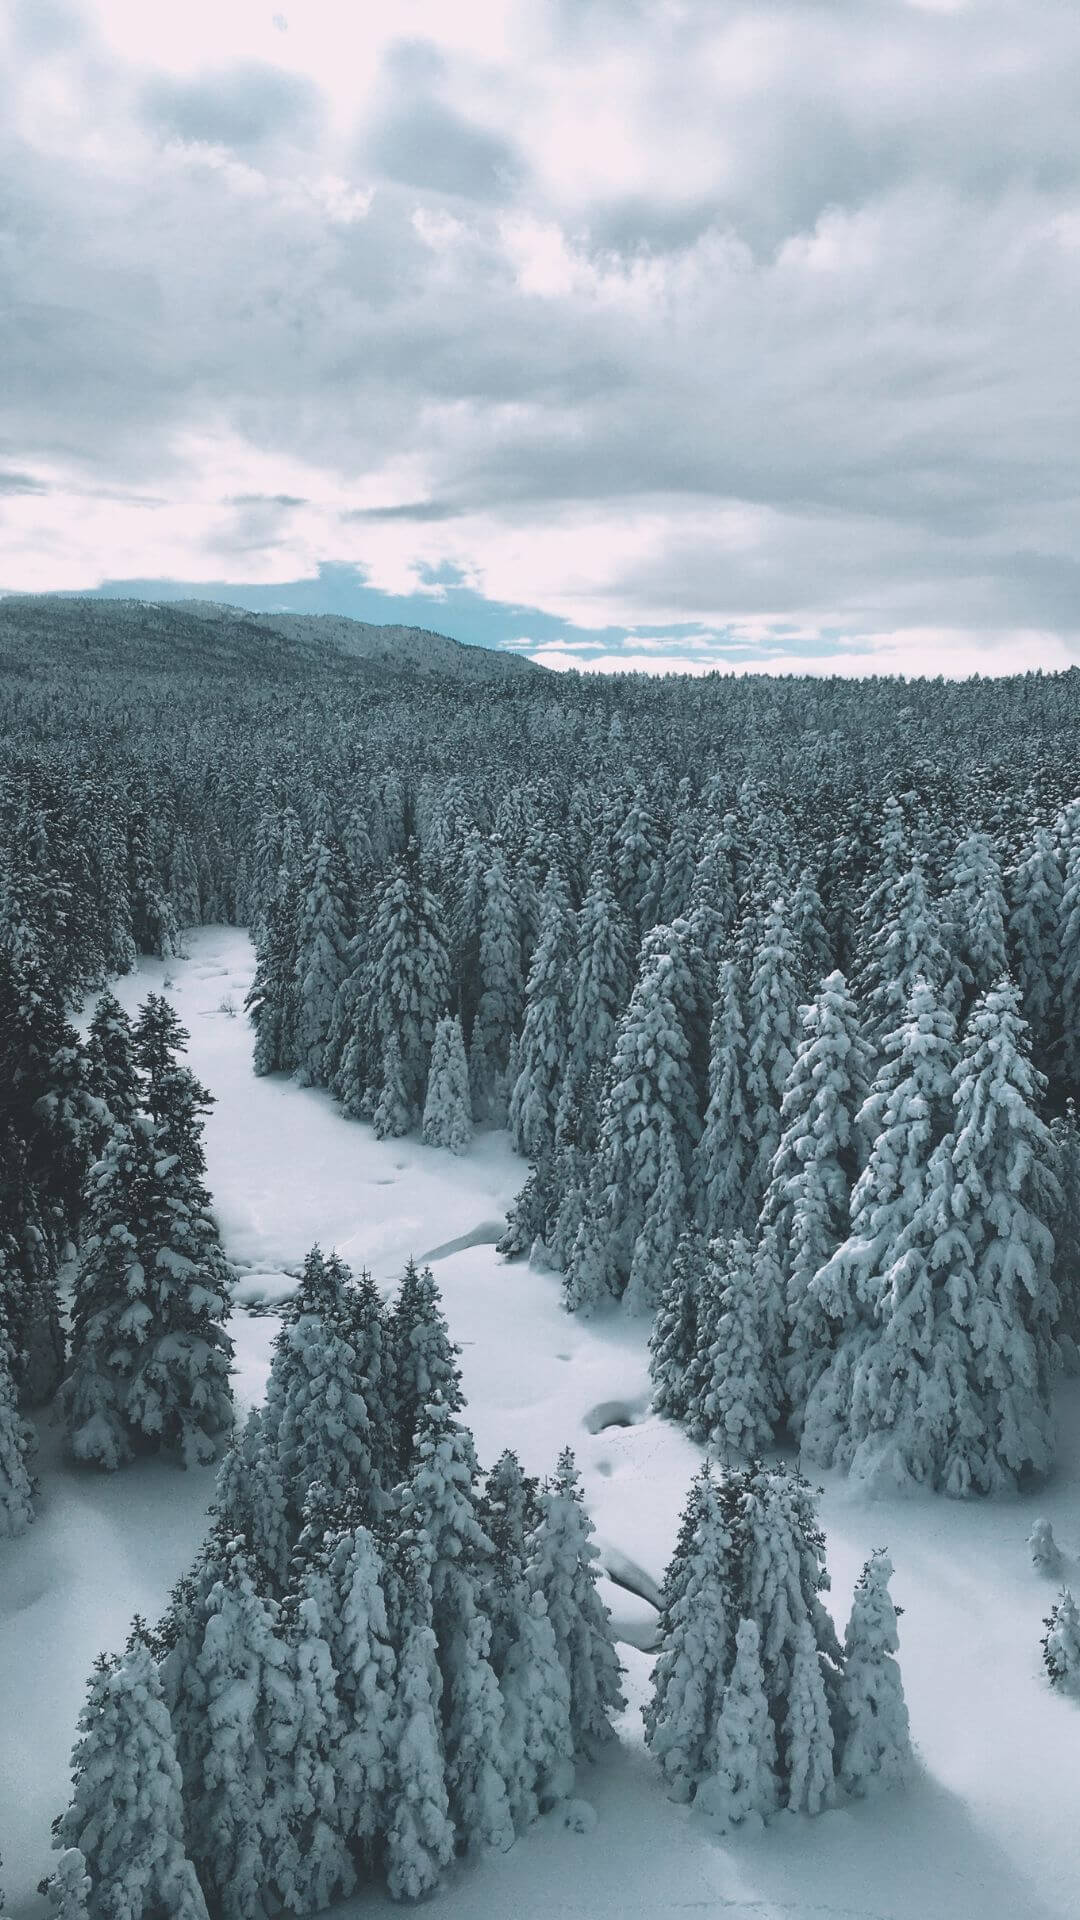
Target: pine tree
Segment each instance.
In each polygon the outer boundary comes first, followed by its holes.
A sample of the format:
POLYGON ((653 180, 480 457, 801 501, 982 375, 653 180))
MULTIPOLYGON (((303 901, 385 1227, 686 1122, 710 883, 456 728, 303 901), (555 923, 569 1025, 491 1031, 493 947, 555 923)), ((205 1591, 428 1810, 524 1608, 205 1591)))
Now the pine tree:
POLYGON ((926 981, 913 985, 904 1022, 885 1042, 885 1055, 857 1123, 872 1145, 867 1165, 852 1191, 848 1235, 808 1285, 833 1330, 834 1357, 811 1391, 803 1423, 803 1451, 807 1458, 824 1465, 851 1461, 860 1448, 862 1461, 897 1459, 887 1436, 904 1429, 919 1395, 933 1335, 934 1315, 925 1208, 931 1189, 931 1162, 950 1122, 956 1048, 954 1022, 926 981))
POLYGON ((279 1868, 287 1858, 287 1805, 275 1788, 270 1732, 287 1680, 287 1649, 280 1632, 277 1609, 258 1593, 246 1555, 236 1543, 226 1550, 221 1575, 207 1597, 201 1642, 183 1687, 199 1714, 191 1718, 193 1741, 180 1746, 190 1847, 204 1888, 221 1920, 262 1920, 265 1893, 276 1883, 279 1868))
MULTIPOLYGON (((690 1065, 690 1048, 674 1002, 678 966, 664 938, 668 930, 658 928, 647 936, 642 950, 640 974, 618 1032, 601 1125, 596 1175, 598 1204, 593 1210, 593 1231, 604 1239, 607 1268, 621 1293, 634 1272, 636 1304, 657 1295, 664 1275, 655 1263, 664 1247, 672 1249, 685 1221, 685 1171, 698 1132, 697 1101, 690 1065), (648 1219, 648 1229, 635 1270, 635 1248, 648 1219)), ((577 1295, 587 1298, 578 1269, 586 1250, 575 1248, 568 1271, 568 1283, 577 1295)))
POLYGON ((961 996, 956 964, 944 941, 936 908, 931 901, 922 860, 916 856, 907 872, 900 875, 892 886, 881 923, 872 935, 871 948, 860 983, 867 1012, 868 1032, 877 1039, 892 1032, 903 1015, 916 979, 926 980, 934 987, 942 1004, 956 1014, 961 996))
POLYGON ((394 1690, 395 1658, 388 1625, 383 1562, 372 1532, 362 1527, 347 1527, 332 1541, 327 1558, 327 1578, 330 1595, 328 1633, 332 1662, 336 1671, 345 1724, 336 1772, 335 1795, 345 1837, 354 1849, 371 1849, 383 1817, 384 1799, 393 1768, 394 1690))
POLYGON ((406 1089, 400 1045, 396 1032, 391 1031, 383 1046, 379 1091, 373 1108, 372 1123, 376 1137, 380 1139, 401 1138, 408 1132, 415 1116, 415 1110, 410 1103, 406 1089))
POLYGON ((1080 1694, 1080 1614, 1070 1590, 1064 1587, 1059 1598, 1044 1622, 1047 1631, 1042 1640, 1044 1662, 1051 1684, 1060 1691, 1076 1695, 1080 1694))
POLYGON ((299 881, 299 911, 297 916, 295 974, 297 992, 295 1048, 300 1083, 317 1085, 325 1083, 325 1056, 336 994, 346 976, 350 913, 349 884, 344 852, 332 834, 316 836, 309 849, 299 881))
POLYGON ((32 1431, 20 1416, 11 1368, 11 1348, 0 1317, 0 1538, 11 1538, 22 1533, 34 1518, 33 1500, 34 1488, 28 1464, 32 1448, 32 1431))
POLYGON ((541 1493, 542 1517, 531 1539, 530 1577, 534 1591, 543 1593, 559 1655, 570 1686, 572 1730, 576 1748, 590 1755, 612 1734, 611 1718, 626 1705, 619 1685, 621 1669, 613 1640, 609 1613, 597 1592, 596 1552, 591 1543, 593 1528, 585 1507, 572 1451, 565 1449, 559 1456, 554 1476, 541 1493))
POLYGON ((488 1846, 505 1850, 513 1843, 514 1831, 509 1795, 511 1769, 503 1739, 503 1701, 498 1681, 489 1660, 491 1626, 473 1601, 453 1648, 445 1659, 444 1698, 444 1734, 450 1814, 456 1830, 458 1851, 470 1853, 488 1846))
POLYGON ((976 1003, 964 1034, 955 1076, 954 1129, 947 1180, 949 1269, 947 1296, 941 1303, 934 1343, 935 1369, 939 1356, 966 1375, 966 1388, 978 1408, 982 1435, 974 1446, 958 1421, 966 1394, 929 1391, 921 1402, 919 1426, 936 1457, 938 1482, 957 1494, 1012 1485, 1023 1469, 1045 1470, 1054 1453, 1049 1391, 1053 1356, 1051 1335, 1056 1306, 1051 1277, 1053 1241, 1047 1224, 1057 1201, 1048 1130, 1037 1114, 1042 1080, 1031 1065, 1018 991, 1006 978, 976 1003))
POLYGON ((518 1832, 555 1802, 572 1794, 574 1779, 574 1738, 572 1726, 570 1682, 561 1659, 542 1591, 533 1592, 521 1617, 517 1636, 507 1649, 501 1679, 504 1708, 503 1744, 507 1765, 507 1785, 512 1819, 518 1832))
POLYGON ((418 1269, 411 1258, 406 1267, 390 1322, 390 1348, 393 1359, 393 1403, 396 1432, 396 1456, 400 1472, 407 1472, 413 1456, 413 1443, 424 1407, 437 1399, 452 1415, 464 1405, 457 1359, 461 1349, 451 1342, 438 1290, 430 1268, 418 1269))
POLYGON ((1045 1518, 1037 1518, 1033 1523, 1028 1539, 1032 1562, 1037 1571, 1056 1578, 1062 1571, 1062 1557, 1054 1537, 1051 1522, 1045 1518))
POLYGON ((828 1804, 833 1784, 833 1735, 826 1692, 814 1638, 809 1623, 803 1619, 795 1630, 791 1675, 781 1736, 785 1804, 797 1812, 818 1813, 828 1804))
POLYGON ((107 990, 100 995, 89 1029, 86 1052, 86 1085, 90 1100, 100 1103, 100 1112, 93 1120, 90 1143, 94 1158, 99 1158, 114 1125, 130 1125, 140 1105, 140 1091, 136 1069, 131 1022, 114 996, 107 990))
POLYGON ((132 1127, 115 1129, 102 1158, 90 1176, 87 1227, 75 1280, 72 1314, 71 1368, 64 1392, 69 1441, 74 1457, 112 1471, 131 1458, 131 1438, 127 1414, 129 1391, 139 1365, 152 1317, 142 1252, 145 1247, 153 1183, 152 1124, 140 1115, 132 1127))
POLYGON ((1059 954, 1060 962, 1061 1072, 1074 1097, 1080 1092, 1080 832, 1074 827, 1066 844, 1063 888, 1060 909, 1059 954))
POLYGON ((439 1717, 441 1682, 436 1656, 437 1644, 432 1626, 429 1551, 423 1541, 407 1533, 400 1536, 395 1550, 393 1588, 395 1595, 392 1629, 398 1653, 392 1750, 394 1761, 386 1808, 385 1855, 388 1888, 393 1897, 415 1899, 437 1886, 440 1874, 454 1856, 455 1836, 450 1816, 439 1717))
POLYGON ((437 1022, 432 1050, 427 1092, 423 1114, 423 1140, 429 1146, 447 1148, 457 1156, 466 1153, 471 1145, 473 1134, 468 1066, 459 1016, 446 1015, 437 1022))
POLYGON ((1053 1169, 1060 1196, 1051 1224, 1054 1240, 1053 1282, 1059 1303, 1056 1337, 1065 1370, 1072 1375, 1080 1374, 1080 1135, 1075 1100, 1069 1099, 1063 1114, 1056 1116, 1050 1126, 1053 1154, 1053 1169))
POLYGON ((308 1578, 291 1608, 287 1639, 287 1659, 273 1705, 269 1730, 277 1792, 285 1813, 274 1875, 282 1898, 290 1911, 301 1914, 320 1911, 353 1889, 355 1874, 338 1801, 338 1777, 346 1728, 337 1689, 338 1683, 312 1578, 308 1578))
POLYGON ((1042 1070, 1049 1064, 1052 1044, 1056 1041, 1059 998, 1063 881, 1053 837, 1048 828, 1038 825, 1009 876, 1010 907, 1009 922, 1009 943, 1013 958, 1013 969, 1022 999, 1022 1013, 1030 1028, 1033 1057, 1042 1070))
POLYGON ((400 1061, 401 1089, 409 1128, 419 1122, 424 1107, 430 1054, 438 1019, 446 1010, 451 993, 447 940, 440 907, 425 882, 416 851, 412 847, 406 857, 395 866, 380 892, 368 941, 365 980, 355 1002, 354 1033, 363 1049, 370 1048, 378 1083, 371 1090, 373 1103, 378 1096, 392 1038, 400 1061))
MULTIPOLYGON (((47 1880, 47 1887, 53 1920, 90 1920, 91 1909, 92 1883, 86 1868, 85 1858, 77 1847, 64 1848, 47 1880)), ((4 1910, 0 1896, 0 1914, 4 1910)))
POLYGON ((862 1035, 856 1008, 842 973, 834 972, 821 985, 812 1001, 801 1010, 800 1036, 781 1107, 781 1132, 762 1209, 756 1281, 770 1308, 766 1322, 766 1364, 783 1373, 785 1400, 797 1432, 808 1393, 827 1366, 834 1332, 814 1284, 815 1276, 845 1237, 852 1188, 859 1170, 858 1115, 869 1088, 870 1054, 862 1035), (782 1316, 786 1326, 786 1352, 781 1360, 774 1299, 783 1288, 782 1316))
POLYGON ((563 880, 554 867, 544 887, 540 931, 527 982, 525 1015, 519 1047, 519 1073, 511 1093, 509 1120, 514 1150, 530 1158, 554 1147, 560 1086, 567 1053, 566 1025, 567 987, 573 943, 573 928, 563 880))
POLYGON ((695 1187, 699 1222, 707 1240, 740 1227, 750 1231, 756 1211, 753 1177, 757 1149, 748 1110, 746 1037, 741 1004, 742 992, 739 971, 735 961, 721 963, 710 1037, 709 1096, 702 1135, 695 1152, 695 1187))
POLYGON ((767 1346, 769 1334, 765 1304, 757 1290, 750 1246, 743 1234, 737 1232, 727 1241, 714 1241, 709 1251, 709 1289, 715 1296, 715 1306, 709 1317, 712 1339, 695 1367, 694 1426, 708 1434, 721 1457, 754 1456, 773 1438, 771 1371, 767 1346))
POLYGON ((735 1634, 735 1657, 723 1696, 709 1755, 712 1770, 699 1788, 695 1804, 714 1818, 722 1828, 760 1822, 776 1810, 779 1798, 775 1733, 764 1690, 758 1628, 752 1620, 742 1620, 735 1634))
POLYGON ((72 1758, 72 1801, 55 1826, 57 1848, 80 1850, 92 1884, 86 1903, 87 1920, 136 1920, 153 1913, 168 1914, 172 1920, 206 1920, 206 1905, 185 1847, 180 1771, 169 1717, 155 1665, 144 1639, 136 1631, 123 1657, 100 1657, 94 1668, 72 1758))
POLYGON ((569 1004, 564 1090, 576 1075, 582 1083, 595 1067, 605 1074, 614 1048, 618 1024, 628 1001, 633 978, 627 931, 604 867, 597 867, 577 919, 577 968, 569 1004))
POLYGON ((747 1182, 749 1204, 756 1208, 763 1192, 780 1136, 780 1113, 782 1098, 792 1063, 797 1031, 798 981, 798 954, 787 922, 784 901, 776 897, 766 913, 749 980, 746 1023, 747 1041, 746 1080, 747 1115, 756 1151, 747 1182))
POLYGON ((707 1249, 703 1237, 693 1228, 687 1229, 679 1239, 657 1310, 650 1339, 650 1375, 653 1385, 653 1410, 674 1420, 686 1419, 690 1411, 693 1372, 699 1355, 702 1295, 706 1283, 707 1249))
POLYGON ((520 917, 504 849, 496 837, 490 845, 488 865, 483 875, 483 901, 480 915, 478 957, 480 992, 471 1038, 469 1058, 474 1120, 498 1125, 506 1124, 509 1096, 508 1073, 511 1044, 520 1028, 524 1006, 520 917))
POLYGON ((999 860, 990 834, 973 830, 958 844, 952 865, 952 889, 949 906, 954 931, 952 942, 955 960, 966 995, 972 998, 987 991, 1008 968, 1006 925, 1008 910, 999 860))
MULTIPOLYGON (((754 1619, 759 1631, 766 1692, 775 1724, 780 1728, 792 1691, 802 1632, 805 1627, 814 1653, 814 1668, 830 1700, 837 1700, 842 1657, 835 1629, 821 1597, 830 1585, 825 1565, 824 1541, 808 1482, 784 1468, 753 1466, 743 1475, 730 1477, 727 1491, 736 1516, 733 1523, 741 1547, 736 1602, 738 1617, 754 1619)), ((780 1773, 786 1784, 792 1764, 788 1744, 780 1740, 780 1773)), ((799 1710, 812 1709, 812 1720, 819 1712, 818 1696, 815 1688, 799 1710)))
POLYGON ((271 1446, 286 1498, 290 1532, 296 1539, 304 1506, 313 1488, 320 1485, 329 1495, 355 1493, 366 1516, 377 1514, 396 1472, 392 1404, 392 1364, 379 1296, 366 1272, 357 1284, 336 1254, 324 1258, 316 1247, 307 1258, 303 1283, 275 1344, 262 1430, 271 1446))
POLYGON ((301 898, 298 875, 283 864, 266 910, 265 929, 258 941, 256 971, 244 1003, 256 1029, 253 1057, 254 1072, 259 1075, 292 1070, 296 1062, 295 1041, 299 995, 296 971, 301 898))
POLYGON ((661 1768, 668 1791, 676 1800, 690 1800, 716 1764, 721 1702, 731 1665, 735 1621, 731 1618, 733 1539, 717 1484, 706 1471, 694 1484, 677 1550, 677 1572, 665 1582, 660 1651, 654 1672, 652 1697, 644 1710, 647 1744, 661 1768))
POLYGON ((838 1777, 846 1792, 865 1794, 905 1784, 911 1772, 909 1724, 899 1667, 894 1656, 898 1650, 897 1612, 888 1590, 893 1567, 886 1552, 878 1549, 866 1563, 857 1584, 845 1640, 842 1691, 844 1738, 838 1757, 838 1777))

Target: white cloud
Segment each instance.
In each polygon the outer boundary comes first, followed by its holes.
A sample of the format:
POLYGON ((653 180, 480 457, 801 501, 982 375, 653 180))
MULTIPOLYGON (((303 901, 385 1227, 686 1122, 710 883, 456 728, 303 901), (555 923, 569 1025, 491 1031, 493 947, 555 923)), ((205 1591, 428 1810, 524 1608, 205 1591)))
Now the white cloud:
POLYGON ((328 561, 355 565, 385 592, 415 592, 435 573, 587 631, 625 630, 590 661, 702 661, 744 639, 764 662, 868 663, 1069 660, 1080 628, 1080 563, 1074 557, 1080 400, 1069 319, 1080 297, 1080 174, 1073 85, 1080 24, 1073 0, 1040 0, 1022 17, 1002 0, 965 8, 937 0, 856 8, 762 0, 719 9, 700 1, 650 8, 577 0, 537 9, 520 0, 406 0, 388 10, 311 0, 282 27, 264 0, 201 0, 164 12, 129 0, 14 0, 0 34, 12 105, 0 151, 8 195, 0 248, 9 312, 4 460, 45 490, 5 496, 0 586, 80 586, 124 576, 288 582, 328 561), (288 496, 297 506, 236 504, 251 495, 288 496), (671 627, 672 646, 634 630, 671 627))

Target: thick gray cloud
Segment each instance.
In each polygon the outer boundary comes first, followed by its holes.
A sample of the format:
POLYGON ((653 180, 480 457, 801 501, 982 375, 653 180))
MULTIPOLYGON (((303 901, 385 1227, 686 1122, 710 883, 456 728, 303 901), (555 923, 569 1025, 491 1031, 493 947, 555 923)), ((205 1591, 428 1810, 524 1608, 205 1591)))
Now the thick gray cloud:
POLYGON ((47 2, 15 8, 5 53, 20 105, 0 149, 0 278, 5 284, 5 516, 0 585, 72 585, 116 575, 289 580, 323 562, 353 563, 397 592, 449 569, 489 598, 534 605, 584 625, 743 624, 759 646, 783 653, 783 628, 861 636, 985 631, 997 657, 1030 658, 1035 633, 1048 662, 1077 652, 1080 225, 1080 18, 1071 0, 921 6, 888 0, 636 7, 612 0, 500 11, 437 8, 412 41, 298 19, 215 53, 200 21, 134 30, 107 1, 72 12, 47 2))

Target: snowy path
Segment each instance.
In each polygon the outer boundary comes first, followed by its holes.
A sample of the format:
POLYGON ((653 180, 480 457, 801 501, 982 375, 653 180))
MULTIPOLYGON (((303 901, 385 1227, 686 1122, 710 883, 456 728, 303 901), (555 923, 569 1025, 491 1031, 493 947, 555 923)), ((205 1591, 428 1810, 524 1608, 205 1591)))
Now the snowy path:
MULTIPOLYGON (((190 936, 188 960, 145 967, 117 989, 129 1008, 164 981, 191 1035, 190 1063, 218 1097, 206 1134, 211 1184, 229 1255, 244 1268, 241 1298, 271 1303, 316 1237, 389 1283, 410 1253, 432 1259, 462 1356, 469 1411, 482 1462, 513 1444, 531 1472, 546 1472, 564 1441, 576 1447, 597 1532, 616 1578, 604 1590, 625 1638, 631 1700, 619 1753, 578 1783, 600 1818, 592 1833, 567 1833, 552 1815, 509 1852, 452 1875, 436 1907, 446 1920, 658 1920, 678 1913, 770 1920, 1064 1920, 1080 1910, 1080 1826, 1075 1817, 1080 1706, 1052 1697, 1040 1676, 1039 1636, 1054 1589, 1030 1569, 1024 1541, 1035 1513, 1047 1512, 1066 1551, 1080 1551, 1080 1398, 1069 1394, 1063 1456, 1072 1466, 1035 1500, 961 1506, 939 1501, 865 1504, 837 1482, 823 1503, 840 1628, 860 1565, 874 1545, 888 1544, 896 1566, 905 1684, 925 1774, 910 1794, 804 1821, 783 1817, 764 1834, 719 1844, 692 1814, 667 1803, 641 1747, 639 1705, 647 1687, 652 1609, 642 1596, 662 1574, 698 1451, 674 1428, 648 1417, 643 1328, 617 1320, 586 1326, 561 1313, 557 1278, 499 1261, 493 1228, 524 1172, 500 1135, 481 1140, 463 1162, 411 1142, 376 1143, 368 1128, 343 1121, 325 1094, 253 1077, 243 999, 253 960, 244 935, 212 928, 190 936)), ((32 1889, 47 1860, 49 1821, 64 1799, 67 1760, 86 1675, 99 1648, 121 1644, 134 1610, 154 1617, 200 1536, 212 1477, 147 1464, 108 1481, 72 1473, 46 1435, 40 1515, 28 1537, 0 1550, 0 1841, 10 1913, 23 1920, 42 1911, 32 1889)), ((237 1314, 240 1396, 260 1397, 277 1318, 237 1314)), ((375 1893, 340 1912, 391 1911, 375 1893)))

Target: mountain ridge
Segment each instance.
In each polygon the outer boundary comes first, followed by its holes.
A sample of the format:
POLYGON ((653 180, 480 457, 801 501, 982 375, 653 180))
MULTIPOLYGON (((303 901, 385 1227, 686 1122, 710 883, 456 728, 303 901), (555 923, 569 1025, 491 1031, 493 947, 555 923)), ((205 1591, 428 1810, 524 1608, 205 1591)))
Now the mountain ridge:
POLYGON ((240 667, 258 669, 276 678, 293 676, 297 671, 334 667, 385 674, 446 674, 483 682, 544 670, 523 656, 463 643, 434 630, 397 623, 377 624, 334 614, 259 613, 224 602, 200 600, 147 600, 61 594, 10 594, 0 597, 0 671, 25 675, 55 656, 71 666, 169 672, 182 665, 223 672, 240 667))

